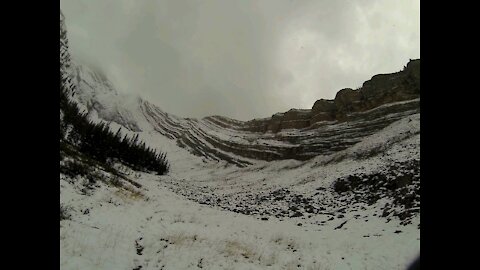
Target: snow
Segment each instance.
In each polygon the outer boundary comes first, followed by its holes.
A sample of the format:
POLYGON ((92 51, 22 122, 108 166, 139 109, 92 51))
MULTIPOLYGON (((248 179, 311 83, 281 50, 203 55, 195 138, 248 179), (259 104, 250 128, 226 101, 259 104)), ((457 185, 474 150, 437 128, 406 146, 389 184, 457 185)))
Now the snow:
MULTIPOLYGON (((62 221, 60 231, 61 243, 61 269, 133 269, 141 265, 143 269, 198 269, 200 265, 205 269, 403 269, 417 256, 419 248, 419 231, 414 227, 401 227, 402 234, 393 234, 399 227, 398 223, 392 222, 388 224, 378 218, 372 218, 367 222, 350 218, 355 214, 365 215, 367 212, 348 213, 349 220, 341 230, 333 230, 340 224, 334 223, 321 227, 307 223, 302 220, 288 219, 281 222, 274 220, 261 221, 253 217, 216 209, 189 201, 163 188, 161 182, 171 176, 157 177, 143 173, 136 181, 141 182, 144 198, 132 198, 115 188, 103 186, 97 189, 93 195, 79 195, 68 182, 63 182, 61 202, 74 207, 73 219, 62 221), (143 248, 141 255, 137 255, 136 241, 143 248), (81 214, 85 209, 91 209, 88 214, 81 214), (303 222, 302 226, 297 226, 297 222, 303 222)), ((315 220, 325 219, 322 215, 315 220)))
POLYGON ((420 98, 415 98, 417 99, 413 99, 407 100, 394 102, 381 105, 369 110, 364 111, 360 112, 350 113, 349 116, 363 114, 367 114, 374 111, 390 107, 400 105, 411 103, 420 102, 420 98))

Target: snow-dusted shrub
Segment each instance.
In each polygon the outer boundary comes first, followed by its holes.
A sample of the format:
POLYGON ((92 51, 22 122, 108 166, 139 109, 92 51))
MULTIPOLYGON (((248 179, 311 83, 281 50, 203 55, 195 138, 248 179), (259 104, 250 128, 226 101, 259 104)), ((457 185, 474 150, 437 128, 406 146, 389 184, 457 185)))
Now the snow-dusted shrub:
POLYGON ((63 220, 69 219, 71 218, 71 214, 69 213, 71 209, 71 208, 62 204, 60 204, 60 221, 63 220))
POLYGON ((123 185, 120 179, 121 178, 116 175, 113 175, 111 178, 110 183, 115 186, 118 187, 122 187, 123 185))
POLYGON ((68 160, 70 161, 65 161, 60 167, 60 173, 62 173, 66 175, 71 177, 80 176, 86 176, 90 174, 90 168, 86 165, 78 161, 72 160, 68 160))

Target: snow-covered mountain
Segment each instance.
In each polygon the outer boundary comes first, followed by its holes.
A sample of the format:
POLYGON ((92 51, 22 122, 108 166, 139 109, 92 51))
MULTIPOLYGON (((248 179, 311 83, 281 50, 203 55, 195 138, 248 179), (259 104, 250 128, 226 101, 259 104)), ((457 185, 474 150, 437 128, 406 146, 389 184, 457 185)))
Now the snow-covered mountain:
POLYGON ((279 160, 286 159, 307 160, 320 155, 328 155, 351 147, 366 137, 379 131, 395 121, 419 112, 419 86, 419 59, 409 63, 404 71, 388 75, 375 76, 359 90, 343 89, 333 101, 320 100, 316 102, 311 110, 299 110, 293 109, 285 113, 278 113, 267 119, 256 119, 244 122, 220 116, 212 116, 201 119, 181 118, 163 111, 158 106, 140 98, 119 94, 104 75, 81 65, 75 67, 75 80, 79 90, 78 97, 79 103, 83 104, 90 113, 104 120, 116 123, 133 131, 154 130, 158 135, 174 140, 176 144, 186 149, 192 154, 216 161, 222 160, 242 167, 253 164, 252 160, 279 160), (361 98, 351 97, 352 92, 355 95, 361 94, 361 98), (378 95, 373 95, 369 92, 375 91, 378 95), (379 85, 384 88, 377 89, 379 85), (373 96, 369 100, 368 95, 373 96))
MULTIPOLYGON (((72 178, 60 173, 61 201, 67 208, 71 218, 61 221, 61 269, 404 269, 419 254, 420 238, 420 116, 419 105, 420 59, 408 63, 404 70, 396 73, 377 75, 365 82, 360 90, 342 89, 333 100, 317 100, 311 109, 303 110, 293 109, 287 112, 274 114, 271 118, 240 121, 220 116, 212 116, 201 119, 181 118, 164 111, 156 105, 137 96, 121 94, 102 72, 73 61, 61 71, 64 77, 71 80, 75 93, 73 98, 92 120, 108 122, 113 130, 120 128, 127 134, 136 134, 150 146, 166 152, 171 166, 169 174, 164 176, 135 172, 128 168, 121 168, 132 184, 125 189, 98 181, 96 188, 86 192, 83 186, 84 177, 72 178)), ((68 45, 61 53, 68 52, 68 45)))

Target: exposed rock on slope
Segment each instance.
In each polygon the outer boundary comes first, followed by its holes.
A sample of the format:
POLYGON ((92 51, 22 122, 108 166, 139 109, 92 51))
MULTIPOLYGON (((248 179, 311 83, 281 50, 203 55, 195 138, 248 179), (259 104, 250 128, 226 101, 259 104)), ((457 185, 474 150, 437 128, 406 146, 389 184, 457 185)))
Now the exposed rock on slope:
POLYGON ((328 156, 319 156, 305 162, 290 160, 276 161, 267 163, 261 162, 245 168, 213 168, 206 166, 203 172, 195 171, 194 179, 175 179, 171 182, 163 181, 164 185, 173 191, 201 204, 209 205, 236 212, 261 218, 299 218, 312 223, 309 217, 322 216, 327 218, 319 225, 323 226, 325 222, 332 221, 331 217, 343 222, 352 218, 367 220, 373 216, 380 217, 386 221, 396 220, 402 225, 411 224, 413 218, 418 217, 420 204, 420 114, 414 114, 389 125, 381 131, 369 136, 354 146, 328 156), (369 209, 360 219, 356 212, 365 212, 369 209))

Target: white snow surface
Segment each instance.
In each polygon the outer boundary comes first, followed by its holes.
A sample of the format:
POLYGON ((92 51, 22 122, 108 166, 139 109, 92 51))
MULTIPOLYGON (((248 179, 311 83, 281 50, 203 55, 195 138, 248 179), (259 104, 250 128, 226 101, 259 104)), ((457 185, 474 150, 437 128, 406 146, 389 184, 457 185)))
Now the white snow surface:
POLYGON ((131 172, 131 178, 143 186, 136 193, 102 184, 89 195, 82 195, 78 183, 72 183, 61 174, 61 203, 71 208, 72 220, 63 220, 60 225, 61 269, 290 269, 405 269, 419 253, 420 240, 419 217, 415 217, 412 224, 403 226, 395 219, 386 224, 385 219, 372 215, 384 202, 380 201, 364 210, 346 213, 344 218, 318 225, 330 217, 325 215, 279 219, 271 216, 268 220, 261 220, 259 216, 249 216, 198 203, 172 191, 180 189, 194 192, 205 191, 216 194, 253 193, 262 190, 273 190, 284 187, 307 196, 319 186, 329 188, 334 179, 357 172, 379 171, 393 160, 399 161, 419 158, 419 113, 396 122, 379 132, 370 136, 355 146, 331 156, 321 156, 306 162, 287 160, 270 162, 258 161, 253 165, 245 168, 239 168, 223 162, 212 162, 193 155, 176 145, 175 141, 159 136, 156 132, 146 129, 139 133, 142 139, 166 152, 171 165, 171 172, 165 176, 131 172), (366 159, 353 158, 380 146, 385 154, 366 159), (346 156, 337 163, 326 162, 342 156, 346 156), (344 221, 348 222, 339 230, 334 229, 344 221), (352 218, 356 215, 365 217, 360 219, 352 218))
POLYGON ((301 227, 296 225, 299 221, 294 219, 282 221, 272 220, 262 221, 252 217, 212 208, 189 201, 180 196, 169 191, 162 185, 162 180, 171 176, 156 177, 151 175, 142 174, 137 180, 143 185, 142 191, 143 197, 132 197, 118 189, 102 186, 91 196, 80 195, 68 182, 62 182, 62 201, 74 208, 72 220, 62 221, 60 230, 61 260, 61 269, 134 269, 140 265, 144 269, 342 269, 403 269, 419 252, 419 231, 413 226, 401 228, 402 234, 392 233, 400 227, 396 222, 387 223, 383 220, 374 217, 367 221, 350 219, 344 230, 333 230, 337 223, 321 227, 317 225, 305 224, 301 227), (137 245, 144 249, 137 255, 137 245), (88 214, 81 214, 86 209, 90 209, 88 214))

